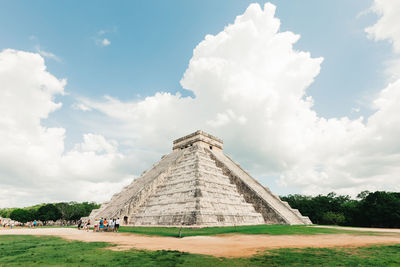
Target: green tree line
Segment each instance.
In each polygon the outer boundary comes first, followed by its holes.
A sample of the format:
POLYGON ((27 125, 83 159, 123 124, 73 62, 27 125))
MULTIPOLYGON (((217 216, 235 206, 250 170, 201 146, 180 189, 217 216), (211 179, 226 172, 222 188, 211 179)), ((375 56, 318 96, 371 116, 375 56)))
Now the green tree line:
MULTIPOLYGON (((338 195, 332 192, 326 195, 310 196, 297 194, 280 197, 281 199, 288 202, 292 208, 298 209, 304 216, 308 216, 314 224, 351 226, 400 228, 400 193, 380 191, 373 192, 363 191, 354 199, 346 195, 338 195)), ((12 208, 0 209, 0 216, 9 218, 24 223, 29 221, 38 220, 45 222, 50 220, 55 221, 60 219, 71 222, 75 222, 81 218, 89 215, 92 210, 100 207, 100 205, 92 202, 85 202, 81 203, 73 202, 60 202, 62 203, 44 204, 23 208, 12 208)))
POLYGON ((310 196, 297 194, 281 197, 281 199, 288 202, 292 208, 298 209, 304 216, 308 216, 314 224, 351 226, 372 227, 377 227, 400 228, 400 193, 380 191, 373 192, 363 191, 354 199, 346 195, 338 195, 332 192, 326 195, 310 196))
POLYGON ((35 220, 39 220, 45 223, 48 221, 56 221, 60 219, 70 222, 74 222, 78 220, 82 217, 88 216, 92 210, 100 207, 100 205, 93 202, 84 202, 80 203, 74 202, 61 202, 59 203, 52 203, 42 204, 24 208, 10 208, 0 209, 0 217, 4 217, 24 223, 35 220))

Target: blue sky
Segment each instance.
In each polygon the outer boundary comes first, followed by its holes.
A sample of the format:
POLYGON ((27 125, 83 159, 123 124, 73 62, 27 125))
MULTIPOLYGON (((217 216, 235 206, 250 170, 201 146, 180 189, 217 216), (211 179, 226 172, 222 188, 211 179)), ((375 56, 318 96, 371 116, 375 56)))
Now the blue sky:
MULTIPOLYGON (((0 16, 0 49, 11 48, 36 52, 39 45, 41 50, 55 54, 60 60, 47 60, 48 70, 59 78, 67 78, 68 82, 66 89, 71 95, 80 95, 92 97, 100 97, 106 94, 124 99, 148 96, 160 91, 189 93, 183 90, 179 83, 191 57, 194 47, 208 34, 216 34, 229 24, 233 23, 235 17, 244 11, 252 1, 75 1, 56 2, 46 1, 3 1, 0 16), (106 38, 111 41, 111 45, 104 47, 96 45, 96 39, 106 38), (99 35, 99 31, 105 31, 104 35, 99 35)), ((289 30, 302 36, 295 48, 309 52, 315 57, 324 56, 321 73, 307 92, 315 98, 315 108, 323 117, 346 116, 360 116, 351 112, 352 108, 361 108, 361 114, 369 114, 368 109, 359 101, 377 92, 384 84, 384 75, 380 70, 385 59, 390 56, 389 44, 384 42, 376 43, 366 38, 364 28, 376 21, 376 14, 359 15, 370 7, 372 1, 363 0, 330 2, 314 0, 310 1, 272 1, 277 7, 277 15, 282 21, 281 30, 289 30)))
MULTIPOLYGON (((14 163, 0 164, 0 182, 6 195, 17 188, 24 196, 36 196, 34 192, 6 181, 25 181, 20 171, 36 172, 45 186, 61 177, 57 173, 62 171, 84 186, 91 186, 94 190, 76 195, 67 192, 68 187, 41 201, 69 200, 104 200, 158 160, 161 154, 169 153, 172 140, 199 128, 209 131, 225 140, 225 151, 276 192, 282 194, 301 192, 308 193, 331 191, 354 194, 363 189, 387 189, 398 183, 394 177, 400 172, 394 160, 400 157, 400 144, 396 141, 397 95, 396 78, 400 69, 397 50, 400 32, 394 10, 399 9, 397 0, 274 1, 264 7, 265 1, 51 1, 37 1, 0 1, 0 67, 10 72, 0 72, 0 93, 14 98, 3 103, 6 122, 0 121, 0 135, 15 157, 4 154, 5 159, 15 159, 14 163), (25 156, 32 151, 35 164, 27 157, 26 165, 18 161, 25 156), (302 37, 296 43, 290 33, 298 34, 302 37), (51 76, 43 79, 43 65, 51 76), (67 162, 76 164, 76 168, 65 167, 67 162), (43 88, 52 88, 44 97, 43 88), (234 21, 242 14, 246 19, 234 21), (274 25, 280 19, 279 31, 274 25), (95 194, 105 196, 101 199, 95 198, 95 194), (44 172, 42 165, 51 166, 44 172), (16 114, 16 107, 24 107, 16 114), (373 25, 368 35, 365 30, 373 25), (370 171, 374 164, 380 167, 370 171), (102 175, 92 170, 102 170, 102 175), (99 181, 92 181, 99 174, 99 181)), ((21 205, 22 201, 17 197, 7 203, 21 205)))

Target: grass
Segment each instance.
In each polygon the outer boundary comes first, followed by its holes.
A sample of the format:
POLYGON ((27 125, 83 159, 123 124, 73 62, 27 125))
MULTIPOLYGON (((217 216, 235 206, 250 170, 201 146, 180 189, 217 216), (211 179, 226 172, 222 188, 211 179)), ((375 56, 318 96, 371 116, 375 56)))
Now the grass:
POLYGON ((400 266, 400 245, 382 246, 374 246, 359 248, 345 248, 325 249, 321 248, 295 249, 281 249, 265 251, 251 258, 234 258, 230 259, 192 254, 176 251, 148 251, 142 250, 114 251, 103 249, 111 245, 103 242, 93 242, 87 243, 76 241, 68 241, 57 237, 37 236, 0 236, 0 266, 216 266, 334 266, 400 266))
POLYGON ((260 254, 248 260, 255 266, 400 266, 400 245, 387 245, 385 246, 375 246, 356 248, 317 248, 295 249, 286 249, 272 250, 267 253, 260 254))
MULTIPOLYGON (((251 226, 241 226, 233 227, 235 226, 219 227, 193 228, 182 228, 181 236, 191 236, 208 235, 229 234, 233 233, 240 234, 258 234, 281 235, 304 235, 327 234, 339 234, 343 233, 352 234, 376 234, 373 232, 363 232, 359 231, 342 229, 324 228, 311 227, 302 225, 296 225, 292 226, 288 225, 253 225, 251 226)), ((124 227, 120 227, 120 232, 125 232, 149 235, 164 236, 178 237, 179 235, 180 228, 170 227, 132 227, 126 226, 124 227)))
MULTIPOLYGON (((246 234, 250 235, 255 234, 280 235, 305 235, 328 234, 346 234, 369 235, 391 235, 389 233, 366 231, 360 231, 343 228, 343 229, 316 227, 301 225, 251 225, 249 226, 236 226, 216 227, 194 228, 166 227, 140 227, 124 226, 120 227, 119 232, 126 233, 133 233, 154 236, 160 236, 179 237, 179 232, 181 237, 194 236, 203 236, 227 234, 246 234)), ((38 228, 76 228, 76 226, 42 226, 38 228)))

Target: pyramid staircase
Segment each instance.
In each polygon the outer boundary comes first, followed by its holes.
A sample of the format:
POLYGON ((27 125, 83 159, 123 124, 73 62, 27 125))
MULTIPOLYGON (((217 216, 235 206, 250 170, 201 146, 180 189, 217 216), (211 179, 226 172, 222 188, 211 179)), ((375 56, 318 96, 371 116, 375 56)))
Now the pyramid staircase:
POLYGON ((189 148, 179 162, 173 167, 164 184, 160 185, 155 192, 144 205, 140 208, 138 213, 131 216, 130 221, 137 225, 201 225, 205 226, 212 225, 264 224, 264 220, 261 214, 256 212, 252 204, 246 203, 245 199, 238 192, 235 185, 230 183, 229 177, 227 177, 211 158, 204 148, 195 145, 189 148))
POLYGON ((164 157, 148 171, 144 173, 119 193, 114 195, 110 201, 102 204, 101 209, 93 210, 90 216, 91 219, 106 218, 123 218, 123 224, 146 226, 195 226, 199 227, 210 226, 241 225, 272 224, 312 224, 308 217, 302 216, 299 211, 291 208, 287 203, 282 201, 267 188, 260 184, 222 152, 222 140, 200 131, 194 133, 174 141, 173 152, 164 157))

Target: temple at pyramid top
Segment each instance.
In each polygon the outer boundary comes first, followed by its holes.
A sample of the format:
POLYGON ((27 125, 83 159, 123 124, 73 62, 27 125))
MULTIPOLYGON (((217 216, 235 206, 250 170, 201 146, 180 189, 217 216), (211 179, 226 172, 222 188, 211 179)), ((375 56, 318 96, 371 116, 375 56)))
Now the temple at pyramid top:
POLYGON ((278 224, 311 224, 309 218, 301 215, 299 211, 290 207, 287 202, 282 201, 266 187, 261 184, 231 159, 223 153, 223 143, 220 139, 200 130, 173 141, 173 151, 169 154, 162 157, 160 161, 155 164, 121 191, 113 196, 110 201, 103 203, 99 209, 93 210, 89 217, 92 221, 101 218, 121 218, 123 225, 150 226, 177 226, 194 227, 237 225, 278 224))
POLYGON ((223 148, 223 141, 220 139, 212 135, 200 130, 198 130, 198 131, 180 138, 173 141, 173 150, 177 150, 186 148, 195 145, 195 144, 203 147, 207 147, 210 149, 217 149, 222 150, 223 148))

